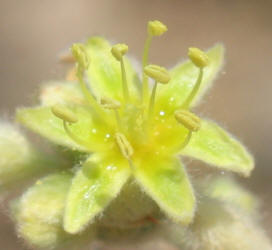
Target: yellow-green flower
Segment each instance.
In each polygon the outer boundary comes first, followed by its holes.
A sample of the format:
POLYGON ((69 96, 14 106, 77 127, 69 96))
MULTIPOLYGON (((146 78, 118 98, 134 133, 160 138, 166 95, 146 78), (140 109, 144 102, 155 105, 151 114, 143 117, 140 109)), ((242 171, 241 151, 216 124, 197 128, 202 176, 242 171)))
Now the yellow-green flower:
POLYGON ((119 193, 126 182, 132 178, 148 196, 152 198, 166 215, 175 222, 187 224, 193 220, 196 204, 194 191, 184 165, 179 159, 179 155, 189 156, 203 161, 218 168, 232 171, 248 176, 253 168, 253 159, 242 145, 213 121, 200 118, 191 112, 211 85, 223 63, 224 47, 219 43, 205 53, 197 48, 188 49, 190 59, 168 71, 163 67, 148 63, 148 52, 152 38, 162 34, 167 30, 166 26, 157 21, 149 23, 148 36, 143 55, 142 81, 125 55, 129 48, 124 44, 118 44, 112 47, 106 40, 100 37, 92 37, 84 44, 73 44, 72 52, 76 60, 77 82, 58 82, 44 87, 41 96, 41 104, 33 108, 21 108, 17 110, 17 119, 28 128, 55 143, 71 149, 89 153, 89 157, 81 165, 72 180, 65 203, 64 216, 64 230, 69 233, 78 233, 94 220, 119 193), (154 79, 154 83, 149 83, 149 79, 154 79))

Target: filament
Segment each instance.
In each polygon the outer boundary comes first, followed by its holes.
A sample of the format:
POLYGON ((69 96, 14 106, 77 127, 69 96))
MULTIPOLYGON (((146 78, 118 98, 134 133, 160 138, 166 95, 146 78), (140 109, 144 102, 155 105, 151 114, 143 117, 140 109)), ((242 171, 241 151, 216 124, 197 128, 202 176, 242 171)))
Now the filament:
POLYGON ((188 109, 188 108, 190 104, 193 100, 199 90, 203 77, 203 68, 199 68, 199 72, 198 77, 195 84, 193 89, 188 97, 185 101, 182 106, 183 109, 188 109))
POLYGON ((147 98, 148 94, 148 77, 144 72, 145 65, 146 67, 148 63, 149 52, 152 39, 153 36, 149 34, 145 42, 143 55, 142 60, 142 77, 143 81, 142 86, 142 99, 143 103, 147 98))

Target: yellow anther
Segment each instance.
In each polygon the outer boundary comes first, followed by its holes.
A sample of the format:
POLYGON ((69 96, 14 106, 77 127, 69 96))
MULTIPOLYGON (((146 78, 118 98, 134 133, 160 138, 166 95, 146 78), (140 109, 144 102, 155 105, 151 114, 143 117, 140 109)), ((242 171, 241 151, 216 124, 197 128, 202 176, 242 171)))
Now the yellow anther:
POLYGON ((51 108, 52 113, 57 117, 63 120, 64 121, 71 123, 76 123, 78 120, 75 114, 69 109, 63 105, 56 105, 51 108))
POLYGON ((103 108, 110 109, 116 109, 120 108, 121 105, 120 102, 106 97, 102 97, 104 98, 101 98, 100 102, 103 108))
POLYGON ((156 21, 149 21, 148 24, 148 31, 149 35, 156 36, 160 36, 166 32, 168 30, 166 25, 159 21, 155 20, 156 21))
POLYGON ((71 51, 74 57, 78 63, 79 67, 82 69, 87 69, 89 67, 90 61, 90 60, 85 47, 83 44, 79 43, 72 44, 71 51))
POLYGON ((117 44, 113 46, 111 50, 111 51, 113 55, 116 59, 116 60, 121 61, 122 57, 126 54, 128 50, 128 46, 125 44, 117 44))
POLYGON ((167 70, 163 67, 156 65, 149 64, 151 65, 147 65, 144 69, 144 73, 148 76, 153 79, 157 82, 161 83, 166 84, 171 80, 170 75, 167 70))
POLYGON ((197 67, 202 68, 206 67, 208 65, 209 61, 209 59, 206 53, 203 51, 197 48, 189 48, 188 53, 188 55, 191 60, 197 67))
POLYGON ((127 139, 124 134, 120 133, 116 133, 115 137, 117 145, 118 145, 121 152, 125 158, 129 160, 132 155, 134 151, 131 145, 127 139))
POLYGON ((200 128, 201 122, 200 118, 191 112, 187 110, 184 110, 180 109, 182 110, 177 110, 175 113, 175 117, 177 121, 183 125, 189 130, 193 132, 195 132, 199 130, 200 128))

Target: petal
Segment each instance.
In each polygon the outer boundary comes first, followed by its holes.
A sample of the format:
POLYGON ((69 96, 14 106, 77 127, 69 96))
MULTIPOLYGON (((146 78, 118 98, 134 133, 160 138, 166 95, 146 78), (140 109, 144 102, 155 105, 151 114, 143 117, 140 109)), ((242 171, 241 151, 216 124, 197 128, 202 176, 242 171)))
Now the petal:
POLYGON ((127 161, 118 159, 113 155, 108 154, 103 156, 97 154, 92 156, 84 163, 83 168, 79 170, 74 178, 67 198, 64 222, 64 227, 67 232, 72 233, 78 233, 88 225, 94 218, 96 216, 103 211, 108 204, 118 195, 122 187, 129 177, 130 175, 130 170, 127 161))
MULTIPOLYGON (((88 40, 86 44, 88 53, 90 54, 91 61, 88 72, 88 76, 91 84, 91 88, 95 93, 98 97, 105 96, 115 99, 119 100, 123 99, 121 70, 120 66, 120 62, 115 59, 111 53, 111 45, 104 38, 100 37, 93 37, 88 40)), ((137 84, 139 87, 139 80, 136 73, 128 59, 124 58, 126 74, 128 85, 131 93, 135 94, 137 90, 136 88, 137 84)))
MULTIPOLYGON (((191 61, 185 61, 187 62, 178 65, 173 69, 171 71, 171 79, 169 83, 165 85, 162 84, 158 86, 158 107, 163 110, 168 109, 172 111, 174 109, 181 106, 188 96, 192 90, 197 79, 199 70, 191 61)), ((222 44, 218 44, 214 46, 214 47, 207 51, 210 61, 209 65, 204 69, 204 75, 199 92, 193 101, 190 106, 192 107, 196 105, 207 90, 211 85, 217 74, 220 70, 223 64, 224 54, 224 48, 222 44)))
POLYGON ((152 198, 167 215, 175 221, 187 224, 191 222, 193 218, 195 210, 195 199, 191 185, 183 165, 181 163, 177 158, 164 158, 152 157, 154 158, 145 159, 135 168, 135 177, 137 181, 148 195, 152 198))
POLYGON ((16 116, 18 121, 30 129, 57 144, 81 151, 105 150, 105 146, 107 142, 105 140, 105 136, 114 132, 110 131, 111 127, 105 124, 97 122, 92 118, 92 114, 91 110, 82 106, 75 106, 71 108, 76 115, 79 121, 69 126, 70 130, 79 138, 86 141, 87 145, 81 145, 77 143, 70 138, 65 131, 63 127, 63 121, 52 114, 50 107, 21 108, 17 110, 16 116))
POLYGON ((46 106, 50 106, 61 103, 62 104, 85 104, 85 100, 80 88, 79 84, 75 82, 61 81, 52 81, 43 85, 41 89, 40 98, 41 105, 46 106))
POLYGON ((254 167, 254 161, 252 157, 243 145, 237 140, 215 123, 211 121, 203 120, 199 131, 193 134, 192 138, 189 144, 180 154, 193 157, 215 166, 222 169, 229 170, 248 176, 254 167))

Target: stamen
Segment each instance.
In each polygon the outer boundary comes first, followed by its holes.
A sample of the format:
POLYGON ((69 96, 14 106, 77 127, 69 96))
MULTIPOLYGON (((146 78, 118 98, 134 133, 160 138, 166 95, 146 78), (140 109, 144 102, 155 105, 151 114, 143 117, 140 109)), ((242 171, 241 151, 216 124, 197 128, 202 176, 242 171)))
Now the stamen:
POLYGON ((92 94, 89 91, 85 82, 83 78, 85 70, 89 69, 88 68, 90 63, 90 59, 87 53, 86 49, 84 45, 79 43, 77 43, 72 45, 71 50, 72 53, 77 62, 76 69, 76 75, 79 81, 80 87, 86 99, 91 105, 97 109, 99 109, 99 105, 97 104, 96 100, 92 94))
POLYGON ((114 111, 117 124, 120 130, 122 127, 121 121, 118 110, 121 106, 120 102, 117 101, 106 97, 102 97, 104 98, 101 98, 100 102, 103 108, 108 109, 110 109, 114 111))
POLYGON ((197 48, 189 48, 188 56, 195 65, 195 66, 199 68, 199 72, 198 77, 195 84, 193 89, 190 94, 185 101, 182 106, 183 109, 188 109, 188 108, 190 104, 193 100, 199 90, 203 77, 203 68, 207 66, 209 62, 209 59, 206 53, 197 48))
POLYGON ((180 148, 180 149, 184 149, 187 146, 191 139, 192 135, 192 133, 197 131, 200 129, 200 125, 201 121, 199 117, 192 113, 187 110, 179 110, 175 112, 175 116, 176 120, 188 129, 189 131, 183 143, 180 148))
POLYGON ((76 123, 78 120, 75 114, 69 109, 63 105, 54 105, 51 109, 52 113, 57 117, 61 119, 70 123, 76 123))
POLYGON ((156 21, 149 21, 148 24, 147 31, 148 35, 146 40, 145 42, 143 55, 142 60, 143 79, 142 90, 142 99, 144 103, 146 99, 147 101, 148 93, 148 78, 144 73, 144 69, 147 65, 149 60, 148 61, 150 47, 153 36, 160 36, 166 32, 168 27, 159 21, 155 20, 156 21))
POLYGON ((117 44, 113 46, 111 51, 114 57, 120 62, 121 68, 122 77, 123 89, 123 93, 125 101, 128 102, 130 98, 129 94, 127 81, 126 76, 125 67, 123 57, 127 52, 128 50, 128 46, 125 44, 117 44))
POLYGON ((156 65, 149 65, 144 68, 144 73, 149 77, 155 80, 155 84, 154 84, 150 98, 149 107, 149 117, 152 115, 154 107, 156 91, 157 87, 157 83, 167 84, 170 80, 170 75, 167 70, 163 67, 156 65))
POLYGON ((67 124, 68 123, 76 123, 78 120, 76 116, 71 110, 66 107, 62 105, 56 105, 52 107, 51 110, 54 115, 62 120, 63 120, 63 126, 65 131, 70 138, 78 144, 88 148, 89 144, 78 137, 70 130, 67 124))
POLYGON ((191 112, 187 110, 181 110, 183 109, 175 111, 175 117, 177 121, 183 125, 189 130, 195 132, 199 130, 200 128, 201 121, 200 118, 191 112))
POLYGON ((131 145, 127 139, 124 134, 120 133, 116 133, 115 137, 117 145, 118 145, 121 152, 123 156, 131 162, 130 159, 133 154, 134 151, 131 145))

